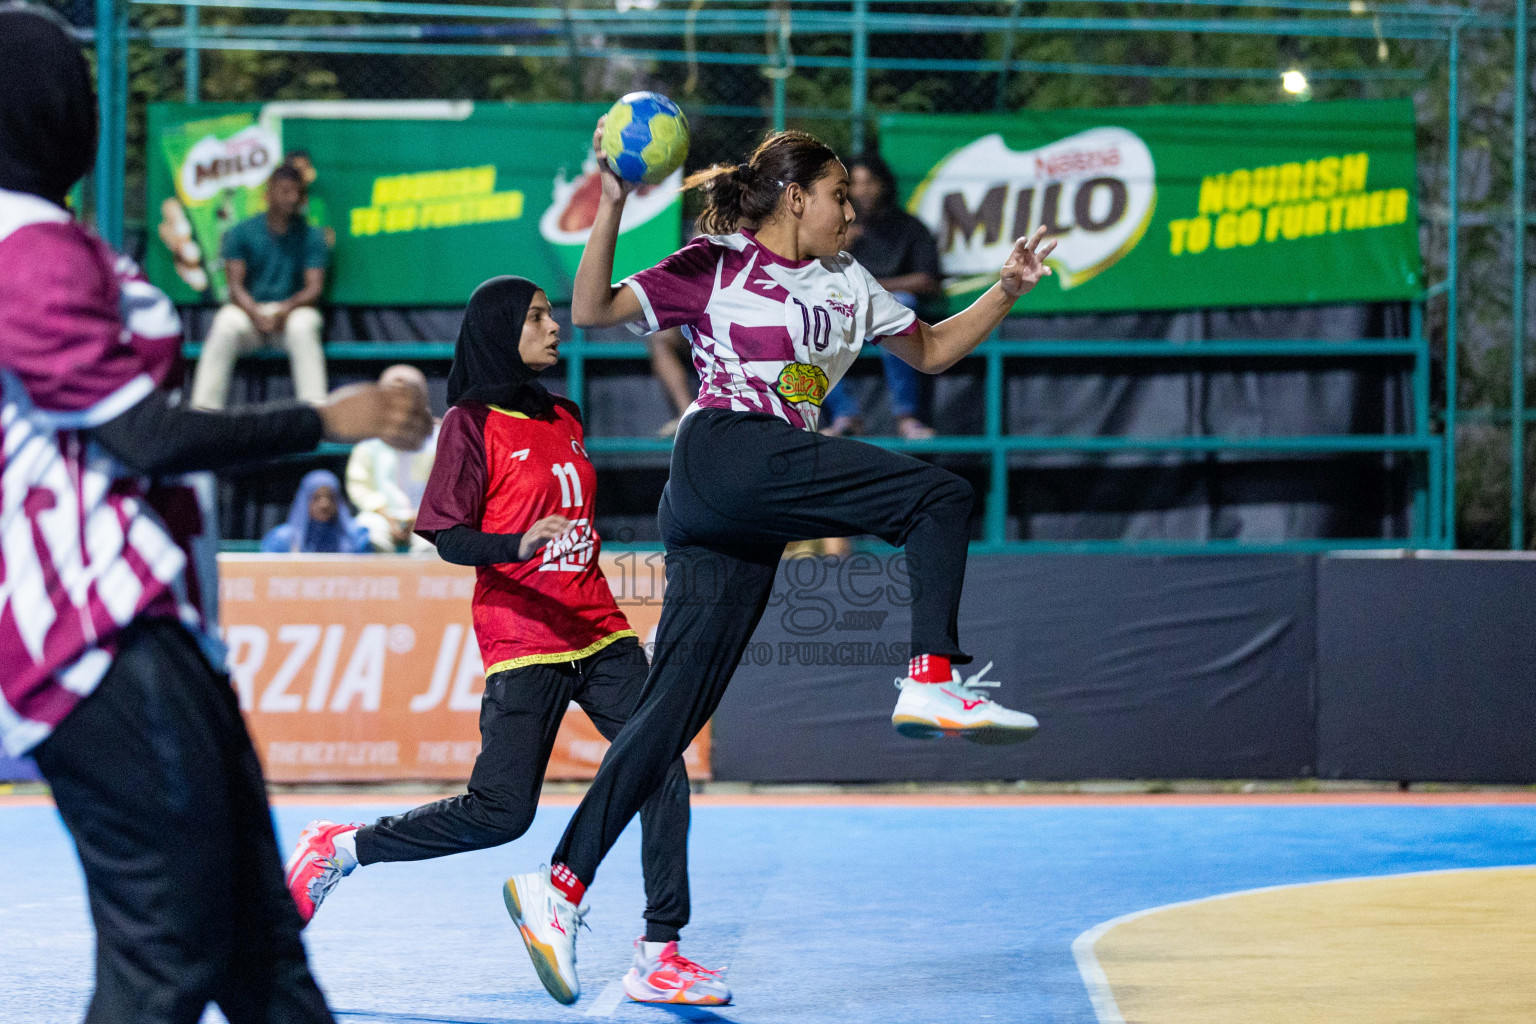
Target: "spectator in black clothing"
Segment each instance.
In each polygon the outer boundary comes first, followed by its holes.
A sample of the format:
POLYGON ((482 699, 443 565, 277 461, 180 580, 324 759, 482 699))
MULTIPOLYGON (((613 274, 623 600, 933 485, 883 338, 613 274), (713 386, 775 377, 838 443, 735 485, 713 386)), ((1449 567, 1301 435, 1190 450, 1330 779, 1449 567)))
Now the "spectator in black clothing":
MULTIPOLYGON (((849 230, 848 252, 874 275, 882 287, 928 322, 936 323, 945 316, 937 244, 924 224, 899 206, 894 175, 883 160, 873 151, 848 162, 851 180, 849 196, 858 217, 849 230)), ((880 352, 898 435, 916 441, 934 436, 934 429, 925 422, 928 385, 922 374, 889 353, 880 352)), ((859 415, 858 403, 846 387, 837 387, 822 405, 830 424, 825 433, 840 434, 856 432, 859 415)))

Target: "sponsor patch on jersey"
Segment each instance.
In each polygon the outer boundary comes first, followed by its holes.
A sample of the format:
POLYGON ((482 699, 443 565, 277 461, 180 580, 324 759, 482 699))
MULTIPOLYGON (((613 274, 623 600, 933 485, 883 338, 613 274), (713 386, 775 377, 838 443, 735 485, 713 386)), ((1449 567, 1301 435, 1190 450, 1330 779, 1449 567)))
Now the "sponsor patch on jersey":
POLYGON ((797 402, 808 401, 819 408, 829 389, 829 379, 821 368, 805 363, 792 363, 784 367, 777 378, 776 387, 777 393, 789 402, 797 402))

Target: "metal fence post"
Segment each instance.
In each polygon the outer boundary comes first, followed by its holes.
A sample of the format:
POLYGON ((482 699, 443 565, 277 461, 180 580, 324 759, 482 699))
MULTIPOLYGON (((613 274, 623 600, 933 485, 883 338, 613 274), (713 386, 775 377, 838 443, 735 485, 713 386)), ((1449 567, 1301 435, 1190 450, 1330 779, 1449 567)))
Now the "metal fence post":
POLYGON ((1525 515, 1526 499, 1524 483, 1525 432, 1525 346, 1524 342, 1526 205, 1525 182, 1527 138, 1526 123, 1526 95, 1530 88, 1527 39, 1527 0, 1517 0, 1515 26, 1515 54, 1512 173, 1514 245, 1513 260, 1511 394, 1511 549, 1523 550, 1525 546, 1525 515))
POLYGON ((865 147, 867 93, 868 49, 868 35, 866 19, 868 11, 868 0, 853 0, 852 39, 851 140, 851 151, 854 156, 862 155, 865 147))
POLYGON ((586 394, 585 347, 587 339, 582 328, 573 328, 572 332, 574 344, 568 346, 566 352, 562 354, 566 362, 566 398, 582 407, 586 408, 586 394))
POLYGON ((115 128, 113 162, 116 203, 113 214, 115 238, 114 245, 120 249, 125 245, 125 208, 129 89, 129 8, 126 2, 116 2, 114 91, 115 128))
MULTIPOLYGON (((783 131, 786 127, 786 76, 775 74, 772 78, 772 131, 783 131)), ((783 70, 776 66, 775 71, 783 70)))
POLYGON ((119 104, 117 98, 120 62, 118 52, 123 43, 118 34, 118 13, 116 0, 95 0, 96 20, 97 90, 99 136, 95 173, 96 226, 98 234, 112 246, 120 248, 122 243, 123 166, 117 155, 121 151, 118 141, 125 132, 125 126, 118 120, 119 104))
POLYGON ((785 83, 794 71, 794 65, 790 58, 790 7, 787 0, 777 0, 773 7, 774 14, 779 15, 779 25, 771 30, 771 34, 764 44, 773 43, 773 52, 764 56, 773 58, 773 64, 766 64, 762 70, 763 77, 773 84, 773 129, 780 133, 784 129, 788 103, 788 87, 785 83))
POLYGON ((1007 87, 1015 43, 1016 24, 1021 0, 1010 0, 1009 15, 1003 37, 1003 41, 994 106, 995 111, 1002 112, 1007 109, 1007 87))
POLYGON ((778 4, 778 25, 773 67, 764 71, 772 82, 772 130, 781 132, 786 128, 787 80, 792 70, 789 58, 790 10, 787 4, 778 4))
POLYGON ((984 508, 984 540, 991 545, 1005 543, 1008 499, 1008 455, 1001 442, 1004 431, 1003 418, 1004 392, 1004 365, 1002 356, 995 346, 997 336, 995 332, 986 349, 984 386, 985 404, 985 435, 991 446, 989 462, 989 485, 984 508))
POLYGON ((1458 395, 1458 346, 1457 331, 1459 308, 1458 294, 1459 276, 1459 46, 1461 24, 1457 22, 1451 25, 1448 67, 1448 161, 1447 172, 1448 206, 1446 354, 1445 375, 1446 397, 1444 427, 1445 440, 1444 501, 1445 508, 1442 522, 1449 548, 1456 547, 1456 490, 1458 395))
POLYGON ((196 6, 188 6, 185 11, 184 26, 186 37, 184 48, 184 101, 188 103, 200 102, 200 50, 197 44, 199 27, 200 8, 196 6))
MULTIPOLYGON (((1428 342, 1424 327, 1424 301, 1417 300, 1410 303, 1410 337, 1416 348, 1412 374, 1414 435, 1426 439, 1430 437, 1429 418, 1430 387, 1428 342)), ((1421 468, 1415 459, 1415 492, 1413 502, 1413 524, 1410 537, 1418 544, 1427 546, 1436 542, 1437 536, 1431 529, 1431 522, 1438 524, 1439 494, 1431 485, 1428 461, 1421 468)))
POLYGON ((571 84, 572 100, 576 102, 585 102, 583 75, 577 37, 570 11, 570 0, 565 0, 562 6, 562 14, 563 28, 569 52, 568 65, 568 72, 571 84))

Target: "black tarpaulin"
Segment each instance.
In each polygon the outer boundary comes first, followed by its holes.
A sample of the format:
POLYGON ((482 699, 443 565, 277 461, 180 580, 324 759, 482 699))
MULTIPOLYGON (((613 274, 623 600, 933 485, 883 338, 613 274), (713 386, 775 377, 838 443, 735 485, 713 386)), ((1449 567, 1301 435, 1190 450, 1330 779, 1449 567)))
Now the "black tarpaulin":
POLYGON ((1415 780, 1485 783, 1536 783, 1536 559, 1469 552, 1422 558, 1340 557, 1322 559, 1318 571, 1318 774, 1324 778, 1415 780))
POLYGON ((862 567, 832 560, 802 559, 784 563, 771 605, 715 719, 715 778, 760 781, 847 781, 1129 778, 1290 778, 1311 774, 1314 748, 1311 678, 1314 649, 1314 571, 1311 557, 1268 556, 1155 558, 1118 556, 993 556, 971 560, 962 607, 962 645, 978 659, 969 672, 992 660, 998 701, 1035 714, 1043 724, 1036 739, 1015 747, 983 747, 956 740, 914 741, 897 735, 888 720, 897 695, 893 680, 904 673, 908 621, 900 568, 867 555, 862 567))

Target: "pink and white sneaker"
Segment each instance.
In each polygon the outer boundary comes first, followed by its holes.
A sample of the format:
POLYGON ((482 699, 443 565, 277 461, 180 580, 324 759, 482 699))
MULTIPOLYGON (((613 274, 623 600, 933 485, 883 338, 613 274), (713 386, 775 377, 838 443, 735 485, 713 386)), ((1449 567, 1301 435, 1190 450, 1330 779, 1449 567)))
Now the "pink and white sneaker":
POLYGON ((345 875, 350 874, 358 865, 351 836, 362 826, 358 823, 342 824, 318 820, 310 822, 300 835, 298 842, 285 867, 285 881, 305 926, 311 921, 320 904, 345 875))
POLYGON ((704 968, 679 954, 677 942, 647 943, 642 936, 635 941, 635 954, 631 969, 623 978, 623 987, 629 998, 637 1002, 707 1006, 725 1005, 731 1003, 731 992, 721 978, 725 969, 712 970, 704 968))

